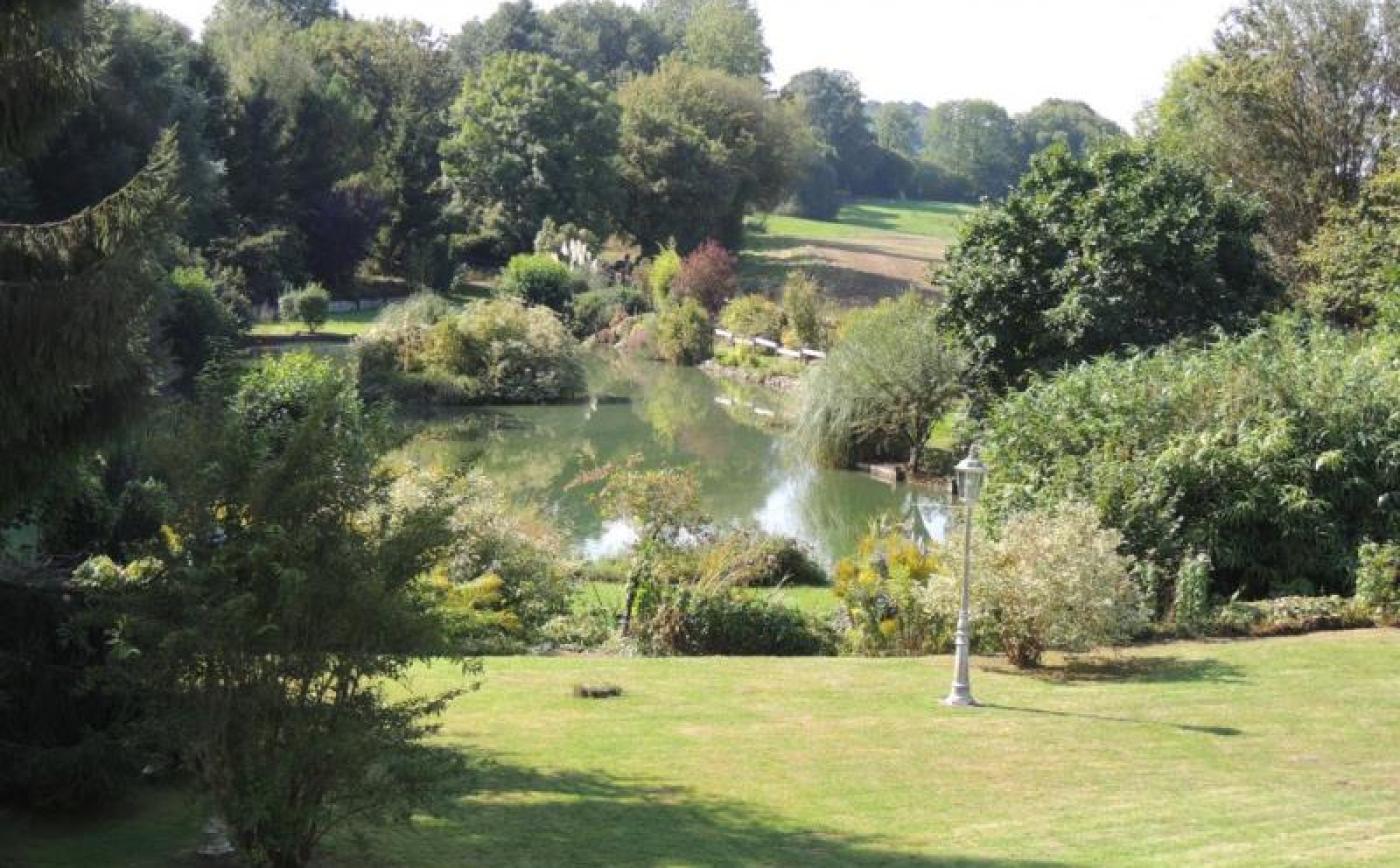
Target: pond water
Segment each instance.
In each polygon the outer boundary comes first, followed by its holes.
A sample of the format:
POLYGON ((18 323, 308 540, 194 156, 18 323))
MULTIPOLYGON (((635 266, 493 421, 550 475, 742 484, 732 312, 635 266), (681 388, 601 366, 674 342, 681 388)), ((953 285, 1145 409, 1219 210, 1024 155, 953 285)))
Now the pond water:
POLYGON ((800 539, 826 564, 851 553, 873 520, 887 514, 908 523, 918 535, 928 526, 940 538, 947 521, 946 498, 925 486, 891 486, 860 472, 817 469, 790 455, 777 422, 784 397, 768 390, 713 380, 699 371, 602 354, 589 358, 589 392, 598 399, 577 405, 486 407, 435 417, 404 449, 410 459, 447 470, 473 466, 504 485, 514 496, 540 504, 558 519, 580 554, 593 559, 623 553, 636 537, 627 525, 602 519, 589 498, 597 486, 570 486, 583 472, 639 454, 645 467, 682 466, 692 468, 700 483, 702 506, 718 525, 755 524, 766 531, 800 539))

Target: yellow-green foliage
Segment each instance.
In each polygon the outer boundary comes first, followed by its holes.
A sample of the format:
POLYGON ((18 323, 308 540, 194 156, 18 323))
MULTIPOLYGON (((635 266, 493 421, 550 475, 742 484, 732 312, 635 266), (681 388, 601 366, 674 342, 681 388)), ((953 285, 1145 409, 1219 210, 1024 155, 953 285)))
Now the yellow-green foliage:
POLYGON ((781 337, 785 321, 783 310, 775 303, 762 295, 752 294, 738 297, 727 303, 721 311, 719 318, 722 327, 740 336, 753 337, 761 337, 776 340, 781 337))
POLYGON ((923 590, 933 576, 947 567, 939 550, 925 552, 898 530, 877 527, 861 539, 856 556, 840 560, 834 570, 833 591, 841 602, 849 622, 846 638, 848 648, 858 653, 894 653, 913 654, 932 653, 945 647, 950 634, 950 622, 943 615, 934 616, 921 602, 923 590))
POLYGON ((666 246, 653 260, 648 271, 648 285, 653 297, 653 303, 658 307, 669 298, 672 284, 681 271, 682 259, 674 244, 666 246))
POLYGON ((784 345, 823 349, 828 346, 832 329, 828 319, 828 303, 821 286, 808 272, 790 272, 783 285, 782 308, 788 328, 783 337, 784 345))
POLYGON ((677 303, 670 303, 661 309, 656 318, 656 331, 653 341, 655 350, 660 358, 674 364, 697 364, 711 356, 713 344, 712 327, 708 313, 698 302, 686 297, 677 303))

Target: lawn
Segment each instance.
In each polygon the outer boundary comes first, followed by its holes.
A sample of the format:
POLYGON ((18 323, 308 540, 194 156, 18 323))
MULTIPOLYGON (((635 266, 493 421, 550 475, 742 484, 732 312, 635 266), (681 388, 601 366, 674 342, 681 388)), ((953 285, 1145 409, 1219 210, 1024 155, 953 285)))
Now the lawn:
MULTIPOLYGON (((1132 865, 1395 864, 1400 861, 1400 631, 1372 630, 1267 640, 1159 645, 1031 675, 1017 674, 991 658, 975 661, 973 688, 987 707, 954 711, 936 704, 948 683, 948 659, 518 658, 488 660, 482 689, 455 702, 445 721, 441 743, 474 756, 477 769, 455 798, 418 817, 411 829, 333 840, 327 866, 652 866, 783 865, 924 868, 940 865, 1132 865), (583 681, 617 683, 627 694, 605 702, 573 699, 569 690, 583 681)), ((137 809, 87 824, 10 822, 0 842, 21 866, 160 866, 188 864, 204 809, 179 791, 151 791, 137 809)), ((421 672, 415 688, 432 691, 460 683, 455 670, 439 665, 421 672)))
MULTIPOLYGON (((327 321, 317 329, 317 333, 354 336, 363 333, 374 321, 380 311, 378 308, 329 313, 327 321)), ((255 336, 278 337, 289 337, 307 333, 303 323, 289 321, 254 323, 249 332, 255 336)))
POLYGON ((778 284, 789 269, 800 268, 815 273, 839 299, 856 305, 906 290, 910 285, 929 289, 928 266, 941 259, 971 207, 952 203, 862 199, 845 204, 834 221, 821 221, 774 214, 765 216, 749 231, 742 260, 744 276, 749 282, 762 285, 778 284))

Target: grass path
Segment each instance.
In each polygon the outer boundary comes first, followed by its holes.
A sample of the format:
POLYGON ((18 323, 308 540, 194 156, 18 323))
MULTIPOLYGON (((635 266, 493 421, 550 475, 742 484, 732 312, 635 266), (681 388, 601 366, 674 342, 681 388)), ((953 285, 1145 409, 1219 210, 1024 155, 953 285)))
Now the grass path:
MULTIPOLYGON (((948 659, 736 659, 509 658, 488 660, 483 688, 453 704, 441 736, 444 745, 469 751, 480 762, 458 797, 417 818, 414 828, 335 842, 327 866, 660 866, 779 865, 929 868, 939 865, 1156 865, 1395 864, 1400 861, 1400 631, 1372 630, 1259 641, 1163 644, 1032 676, 1010 672, 994 659, 977 660, 973 687, 987 708, 954 711, 937 705, 948 679, 948 659), (571 699, 570 687, 584 680, 616 682, 628 692, 617 701, 571 699)), ((11 824, 9 843, 21 866, 164 866, 179 863, 198 836, 199 806, 179 792, 149 794, 140 812, 80 825, 11 824)), ((414 686, 427 691, 455 685, 461 677, 445 666, 422 670, 414 686)))

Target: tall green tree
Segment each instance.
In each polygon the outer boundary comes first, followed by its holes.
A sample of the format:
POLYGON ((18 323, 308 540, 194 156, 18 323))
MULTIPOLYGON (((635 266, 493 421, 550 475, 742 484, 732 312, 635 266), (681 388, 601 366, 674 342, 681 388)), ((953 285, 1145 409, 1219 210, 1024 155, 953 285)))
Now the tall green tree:
POLYGON ((621 154, 624 195, 623 227, 647 249, 653 249, 673 238, 687 252, 712 237, 731 249, 739 249, 745 214, 751 207, 772 208, 782 199, 808 151, 804 150, 804 124, 787 106, 766 98, 762 84, 755 79, 744 79, 670 59, 655 74, 630 81, 620 89, 618 99, 622 108, 621 154))
POLYGON ((448 44, 460 71, 467 74, 478 72, 492 56, 509 52, 539 53, 545 51, 549 40, 548 28, 542 15, 531 0, 508 0, 499 5, 490 17, 468 21, 448 44))
POLYGON ((673 47, 652 18, 632 7, 608 0, 570 0, 546 12, 545 23, 548 30, 547 53, 569 66, 582 72, 594 81, 617 84, 631 76, 653 72, 661 60, 673 47))
POLYGON ((694 7, 686 24, 680 52, 688 62, 739 77, 762 77, 771 71, 771 55, 764 40, 761 19, 749 0, 703 0, 694 7))
POLYGON ((1269 204, 1268 233, 1277 251, 1288 258, 1315 231, 1329 204, 1354 202, 1365 179, 1394 140, 1393 120, 1400 108, 1400 4, 1392 0, 1251 0, 1225 18, 1215 37, 1215 50, 1178 67, 1157 107, 1144 118, 1144 127, 1168 148, 1210 166, 1217 174, 1262 197, 1269 204))
POLYGON ((0 87, 0 164, 35 153, 71 109, 89 96, 102 61, 99 10, 84 0, 53 0, 46 2, 23 0, 6 4, 0 14, 0 65, 6 76, 0 87))
POLYGON ((1367 181, 1357 202, 1350 206, 1334 205, 1314 237, 1299 252, 1305 276, 1301 297, 1305 307, 1336 324, 1356 328, 1372 327, 1385 315, 1400 326, 1400 168, 1391 156, 1380 171, 1367 181))
POLYGON ((151 322, 161 281, 161 257, 180 217, 177 194, 180 165, 175 135, 167 132, 159 139, 146 166, 120 190, 65 220, 40 224, 0 224, 0 421, 0 447, 7 459, 0 466, 0 520, 13 517, 61 467, 63 460, 109 436, 139 405, 153 383, 147 351, 151 322))
MULTIPOLYGON (((147 164, 119 190, 65 219, 36 224, 0 223, 0 450, 7 458, 0 466, 0 522, 27 508, 71 456, 111 435, 152 384, 145 351, 154 301, 160 286, 159 257, 180 215, 177 191, 180 166, 176 136, 167 132, 157 140, 147 164)), ((0 14, 8 38, 0 41, 0 64, 11 77, 4 92, 0 122, 0 165, 34 152, 58 124, 58 118, 78 107, 93 87, 97 33, 87 8, 65 3, 16 2, 0 14)))
POLYGON ((1047 99, 1014 119, 1026 160, 1055 142, 1063 142, 1074 156, 1083 157, 1091 147, 1107 140, 1124 136, 1124 131, 1114 122, 1100 115, 1084 102, 1058 99, 1047 99))
POLYGON ((875 144, 865 111, 860 87, 854 76, 844 71, 818 68, 798 73, 783 88, 782 95, 798 105, 836 171, 840 185, 847 190, 860 191, 875 144))
POLYGON ((931 108, 924 134, 924 158, 950 175, 964 180, 976 196, 1000 197, 1015 180, 1021 169, 1021 147, 1014 122, 1001 106, 986 100, 963 100, 942 103, 931 108))
POLYGON ((488 59, 481 73, 467 80, 453 109, 454 135, 442 143, 443 170, 471 233, 496 239, 503 254, 530 250, 544 219, 586 227, 603 235, 610 228, 617 198, 618 109, 609 94, 575 71, 544 55, 510 53, 488 59))
POLYGON ((883 103, 874 112, 873 124, 876 143, 883 148, 910 158, 917 156, 921 149, 922 137, 919 120, 910 106, 900 103, 883 103))
POLYGON ((1081 162, 1059 143, 1033 159, 1031 168, 1001 204, 978 211, 966 224, 939 277, 948 294, 942 316, 958 339, 973 350, 973 376, 979 387, 998 391, 1021 386, 1034 373, 1047 374, 1085 359, 1137 347, 1149 347, 1216 327, 1238 331, 1280 298, 1281 289, 1254 243, 1263 215, 1255 203, 1212 181, 1203 171, 1144 146, 1126 143, 1102 148, 1081 162))
POLYGON ((135 6, 118 4, 102 8, 102 49, 106 58, 90 99, 71 112, 40 153, 24 163, 23 170, 33 194, 30 218, 37 221, 61 219, 121 188, 143 165, 162 130, 178 126, 182 172, 180 190, 187 202, 185 238, 199 247, 213 235, 222 216, 222 186, 217 169, 213 137, 217 133, 218 105, 222 99, 221 77, 209 53, 191 39, 185 28, 167 17, 135 6))

